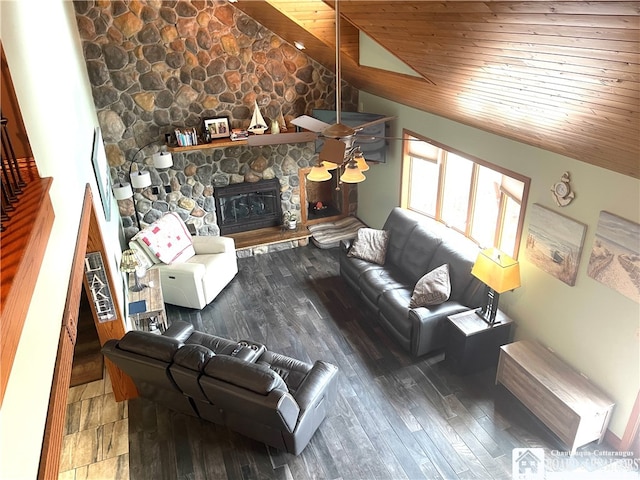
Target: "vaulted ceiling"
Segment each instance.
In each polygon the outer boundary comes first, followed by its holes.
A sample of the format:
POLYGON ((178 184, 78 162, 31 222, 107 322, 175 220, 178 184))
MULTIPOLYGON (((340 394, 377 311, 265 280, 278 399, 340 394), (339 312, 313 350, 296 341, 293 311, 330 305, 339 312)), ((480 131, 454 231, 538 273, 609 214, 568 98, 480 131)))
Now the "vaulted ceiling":
MULTIPOLYGON (((388 1, 340 0, 342 77, 360 90, 487 131, 640 179, 640 1, 432 1, 388 1), (422 76, 416 77, 359 65, 359 30, 366 34, 422 76)), ((335 15, 332 2, 317 0, 277 0, 255 1, 239 0, 234 6, 289 42, 302 41, 308 55, 331 69, 335 70, 335 15)))

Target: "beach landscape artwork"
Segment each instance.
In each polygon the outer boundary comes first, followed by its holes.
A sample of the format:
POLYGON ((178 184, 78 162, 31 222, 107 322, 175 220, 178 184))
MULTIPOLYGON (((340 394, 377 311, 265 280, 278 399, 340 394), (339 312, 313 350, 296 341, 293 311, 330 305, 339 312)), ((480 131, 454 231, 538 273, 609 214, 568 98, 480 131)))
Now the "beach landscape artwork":
POLYGON ((588 276, 616 290, 620 293, 640 304, 640 224, 629 221, 605 211, 601 210, 587 271, 588 276))
POLYGON ((529 212, 530 221, 525 253, 527 259, 541 269, 569 285, 574 287, 576 279, 587 226, 535 203, 529 212))

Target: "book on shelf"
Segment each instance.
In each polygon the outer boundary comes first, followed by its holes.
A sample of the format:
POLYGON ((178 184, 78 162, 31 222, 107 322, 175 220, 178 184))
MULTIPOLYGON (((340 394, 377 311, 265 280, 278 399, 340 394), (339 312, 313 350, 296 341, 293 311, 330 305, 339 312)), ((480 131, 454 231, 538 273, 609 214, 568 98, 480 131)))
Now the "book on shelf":
POLYGON ((247 130, 239 129, 233 129, 230 137, 232 141, 248 139, 249 133, 247 130))

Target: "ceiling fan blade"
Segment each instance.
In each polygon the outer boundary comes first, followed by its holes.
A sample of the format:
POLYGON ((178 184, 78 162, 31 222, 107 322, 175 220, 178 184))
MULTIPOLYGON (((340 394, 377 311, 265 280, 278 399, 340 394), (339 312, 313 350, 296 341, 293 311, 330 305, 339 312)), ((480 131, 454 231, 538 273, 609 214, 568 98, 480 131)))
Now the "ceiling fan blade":
POLYGON ((326 161, 338 164, 339 165, 343 163, 345 155, 346 145, 345 143, 339 140, 331 138, 326 138, 323 145, 322 149, 319 154, 319 161, 326 161))
POLYGON ((320 133, 326 128, 330 125, 307 115, 303 115, 294 119, 290 123, 297 126, 313 132, 320 133))
POLYGON ((316 140, 318 136, 316 133, 308 131, 298 132, 274 134, 250 135, 247 139, 247 144, 250 146, 260 146, 295 143, 304 143, 316 140))
POLYGON ((355 127, 353 127, 356 131, 360 131, 368 127, 372 126, 388 121, 393 120, 397 118, 396 116, 389 116, 368 122, 355 127))
POLYGON ((362 142, 365 140, 387 140, 410 141, 420 141, 424 142, 425 140, 418 138, 408 138, 388 136, 383 136, 367 135, 357 134, 357 142, 362 142))

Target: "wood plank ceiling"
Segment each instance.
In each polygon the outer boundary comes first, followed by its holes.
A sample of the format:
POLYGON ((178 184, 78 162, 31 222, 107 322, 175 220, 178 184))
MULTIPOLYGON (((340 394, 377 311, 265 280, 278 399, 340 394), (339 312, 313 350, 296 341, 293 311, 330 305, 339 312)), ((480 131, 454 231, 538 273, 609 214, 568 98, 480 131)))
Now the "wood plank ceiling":
MULTIPOLYGON (((608 1, 399 1, 340 0, 342 77, 356 88, 406 105, 636 178, 640 177, 640 1, 608 1), (358 30, 366 34, 421 75, 415 77, 362 66, 358 62, 358 30)), ((235 6, 292 44, 297 40, 305 44, 305 53, 331 69, 335 70, 335 27, 333 3, 320 0, 279 0, 253 1, 239 0, 235 6)))

